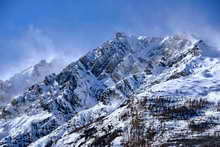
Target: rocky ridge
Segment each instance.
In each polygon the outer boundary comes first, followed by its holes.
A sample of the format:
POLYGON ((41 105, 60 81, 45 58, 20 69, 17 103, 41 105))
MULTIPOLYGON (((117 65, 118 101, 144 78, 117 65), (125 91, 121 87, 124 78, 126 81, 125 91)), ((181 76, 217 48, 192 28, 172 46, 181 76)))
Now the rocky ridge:
POLYGON ((70 64, 58 74, 53 74, 46 76, 44 80, 28 88, 23 95, 16 97, 1 111, 0 130, 0 146, 147 146, 155 146, 162 145, 169 146, 192 145, 206 145, 209 143, 219 144, 219 139, 215 134, 219 127, 219 105, 217 96, 219 91, 218 86, 220 79, 217 73, 220 72, 218 65, 220 64, 219 59, 210 58, 202 56, 202 51, 207 47, 203 41, 194 38, 188 35, 178 35, 166 37, 143 37, 129 36, 122 33, 117 33, 113 39, 104 43, 103 45, 91 51, 77 61, 70 64))

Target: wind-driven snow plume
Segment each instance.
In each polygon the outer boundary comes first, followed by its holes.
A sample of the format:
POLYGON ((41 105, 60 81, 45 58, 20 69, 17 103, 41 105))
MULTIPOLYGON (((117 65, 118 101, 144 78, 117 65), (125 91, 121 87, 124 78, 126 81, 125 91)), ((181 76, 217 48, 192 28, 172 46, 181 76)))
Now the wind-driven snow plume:
POLYGON ((24 34, 20 37, 13 40, 12 42, 14 45, 18 53, 15 52, 17 58, 9 64, 2 65, 3 68, 1 70, 0 79, 3 80, 9 79, 11 77, 15 74, 27 68, 36 64, 42 60, 46 60, 49 62, 53 60, 58 60, 60 61, 56 64, 65 65, 74 61, 82 54, 80 50, 73 47, 74 45, 72 42, 68 41, 63 43, 62 45, 57 43, 52 38, 54 37, 49 36, 47 32, 43 30, 33 26, 30 26, 24 34))

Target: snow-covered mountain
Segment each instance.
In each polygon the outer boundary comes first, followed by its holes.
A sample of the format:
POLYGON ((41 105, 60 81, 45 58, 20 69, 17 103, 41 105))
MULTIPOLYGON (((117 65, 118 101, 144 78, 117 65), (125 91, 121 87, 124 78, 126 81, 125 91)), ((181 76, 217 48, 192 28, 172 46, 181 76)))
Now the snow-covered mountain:
POLYGON ((44 80, 45 76, 49 75, 53 73, 58 73, 67 65, 65 61, 64 61, 60 58, 61 59, 56 58, 58 59, 53 59, 52 61, 48 62, 46 60, 42 60, 38 63, 37 64, 26 69, 21 72, 16 74, 9 79, 5 81, 0 81, 0 106, 7 104, 13 97, 23 94, 24 90, 35 84, 43 80, 44 80))
POLYGON ((197 146, 216 145, 220 144, 219 136, 220 126, 220 103, 219 99, 220 91, 220 60, 217 58, 209 57, 204 53, 211 48, 203 41, 195 38, 189 35, 178 35, 166 37, 145 37, 129 36, 123 33, 117 33, 113 39, 104 43, 103 45, 91 51, 77 61, 70 64, 58 74, 53 74, 46 76, 44 80, 28 88, 23 95, 16 97, 1 111, 0 128, 0 146, 30 146, 34 147, 49 146, 59 147, 68 146, 136 146, 197 146))

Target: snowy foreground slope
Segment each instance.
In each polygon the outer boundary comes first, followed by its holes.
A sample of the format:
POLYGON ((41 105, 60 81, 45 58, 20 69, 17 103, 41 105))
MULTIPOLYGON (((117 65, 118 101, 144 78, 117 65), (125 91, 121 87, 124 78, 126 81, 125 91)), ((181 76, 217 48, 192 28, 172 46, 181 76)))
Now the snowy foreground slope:
POLYGON ((220 144, 220 119, 220 60, 217 58, 209 57, 203 53, 212 48, 210 48, 202 41, 186 35, 179 35, 167 37, 142 37, 128 36, 122 33, 117 33, 115 37, 112 41, 107 41, 101 46, 91 51, 77 61, 72 63, 65 68, 58 74, 52 74, 48 76, 41 82, 29 87, 22 95, 15 98, 1 111, 0 128, 0 146, 8 147, 13 146, 29 146, 33 147, 52 146, 56 147, 71 146, 136 146, 205 146, 209 145, 211 146, 220 144))

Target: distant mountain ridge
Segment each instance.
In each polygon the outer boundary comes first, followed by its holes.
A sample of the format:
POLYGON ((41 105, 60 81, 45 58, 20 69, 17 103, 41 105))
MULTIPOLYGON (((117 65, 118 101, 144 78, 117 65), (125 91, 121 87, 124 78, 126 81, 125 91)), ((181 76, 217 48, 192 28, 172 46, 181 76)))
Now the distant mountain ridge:
POLYGON ((55 59, 47 63, 47 61, 46 60, 42 60, 38 63, 35 65, 31 66, 27 68, 21 72, 16 74, 9 79, 5 81, 0 81, 0 105, 6 104, 13 98, 11 97, 17 96, 23 93, 25 89, 31 86, 36 83, 37 83, 41 81, 45 78, 45 76, 49 75, 53 73, 57 73, 61 71, 63 67, 67 64, 59 59, 55 59))
POLYGON ((127 35, 123 33, 116 33, 115 37, 111 40, 104 43, 99 47, 89 52, 78 60, 70 64, 57 74, 51 74, 47 76, 41 81, 29 87, 22 95, 15 98, 6 106, 2 110, 0 114, 0 146, 51 146, 55 147, 66 146, 132 146, 187 146, 198 145, 203 146, 207 145, 220 144, 220 138, 215 135, 216 131, 220 131, 219 87, 220 83, 220 62, 219 58, 213 58, 202 55, 204 51, 209 49, 208 45, 203 41, 195 38, 190 35, 178 35, 163 37, 148 37, 127 35))

